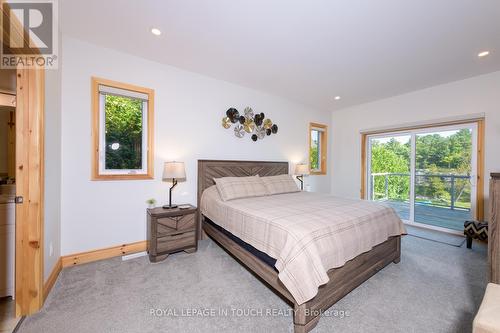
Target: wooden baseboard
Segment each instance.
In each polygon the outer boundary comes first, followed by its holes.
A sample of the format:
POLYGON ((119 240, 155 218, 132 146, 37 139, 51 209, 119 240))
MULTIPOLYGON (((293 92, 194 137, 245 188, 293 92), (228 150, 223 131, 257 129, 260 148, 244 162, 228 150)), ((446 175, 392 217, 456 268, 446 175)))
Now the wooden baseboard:
POLYGON ((43 289, 43 299, 45 300, 53 287, 63 267, 67 267, 115 257, 145 251, 147 246, 147 241, 140 241, 133 243, 127 244, 101 249, 74 254, 60 257, 54 266, 51 273, 46 281, 45 281, 43 289))
POLYGON ((66 267, 73 266, 96 261, 110 258, 118 256, 128 255, 134 253, 146 251, 147 245, 147 241, 141 241, 133 243, 125 244, 106 248, 89 251, 70 255, 62 256, 62 267, 66 267))
POLYGON ((62 269, 62 261, 60 256, 53 268, 51 273, 46 281, 45 281, 43 289, 43 296, 44 302, 47 297, 49 293, 54 285, 62 269))

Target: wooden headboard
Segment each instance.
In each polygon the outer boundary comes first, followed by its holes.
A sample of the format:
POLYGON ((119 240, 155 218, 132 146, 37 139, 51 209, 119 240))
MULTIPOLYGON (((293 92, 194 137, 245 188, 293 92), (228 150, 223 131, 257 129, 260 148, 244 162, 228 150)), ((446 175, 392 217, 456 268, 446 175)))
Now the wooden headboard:
POLYGON ((251 161, 219 160, 198 160, 198 188, 197 193, 198 215, 198 229, 200 232, 198 236, 200 240, 201 234, 201 211, 200 202, 203 191, 207 188, 215 184, 213 178, 228 177, 237 177, 258 175, 261 176, 270 176, 284 174, 288 174, 289 170, 288 162, 251 161))

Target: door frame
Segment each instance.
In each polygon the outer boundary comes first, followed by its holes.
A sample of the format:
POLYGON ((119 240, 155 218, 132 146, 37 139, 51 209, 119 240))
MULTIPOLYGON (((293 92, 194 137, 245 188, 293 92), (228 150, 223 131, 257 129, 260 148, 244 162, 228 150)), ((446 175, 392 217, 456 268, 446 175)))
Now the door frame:
MULTIPOLYGON (((16 146, 15 150, 16 197, 23 197, 23 203, 16 203, 15 254, 15 294, 16 316, 28 315, 37 312, 43 305, 44 241, 44 146, 45 68, 41 67, 33 68, 26 68, 18 67, 16 71, 16 123, 15 128, 16 146)), ((12 22, 10 31, 5 31, 0 23, 0 32, 3 38, 8 38, 12 35, 24 39, 29 36, 18 20, 12 22)), ((8 13, 4 12, 4 1, 0 0, 0 14, 4 20, 8 13)))
POLYGON ((44 154, 44 69, 24 69, 18 68, 17 73, 16 142, 16 197, 22 197, 24 202, 16 204, 16 239, 15 290, 16 316, 27 315, 37 312, 43 305, 44 245, 44 154))
MULTIPOLYGON (((367 199, 368 191, 368 180, 367 173, 369 169, 368 163, 368 159, 370 155, 369 150, 369 138, 381 135, 410 135, 413 137, 413 132, 424 132, 429 129, 450 128, 462 125, 475 124, 476 128, 476 142, 477 148, 472 157, 476 166, 476 187, 475 198, 473 216, 475 219, 482 220, 484 216, 484 135, 485 121, 484 117, 477 117, 479 118, 467 119, 457 121, 439 122, 416 126, 400 127, 392 129, 364 132, 361 133, 361 182, 360 195, 361 199, 367 199)), ((413 222, 409 224, 428 227, 427 225, 413 222)), ((413 200, 411 199, 413 195, 410 192, 410 205, 413 200)), ((443 228, 439 231, 447 230, 443 228)), ((414 146, 411 150, 414 151, 414 146)))

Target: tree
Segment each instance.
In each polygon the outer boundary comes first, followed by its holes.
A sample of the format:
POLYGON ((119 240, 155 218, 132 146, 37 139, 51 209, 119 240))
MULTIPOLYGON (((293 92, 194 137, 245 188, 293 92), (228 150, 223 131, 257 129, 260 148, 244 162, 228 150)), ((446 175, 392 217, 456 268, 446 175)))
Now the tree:
MULTIPOLYGON (((429 201, 449 205, 452 196, 451 191, 450 177, 443 177, 439 175, 450 175, 448 174, 465 175, 470 174, 471 170, 472 146, 472 132, 468 129, 462 129, 452 133, 447 132, 421 135, 416 135, 416 201, 429 201)), ((409 196, 410 149, 410 143, 401 143, 393 138, 385 143, 379 140, 372 140, 371 173, 403 173, 407 176, 388 175, 388 199, 395 200, 408 200, 409 196)), ((460 200, 458 204, 464 207, 470 207, 470 184, 468 178, 455 178, 453 196, 455 201, 460 200)), ((385 176, 375 176, 374 187, 376 198, 385 198, 385 176)))
POLYGON ((105 95, 105 140, 106 144, 105 151, 106 157, 105 159, 106 169, 138 169, 142 168, 142 100, 126 97, 110 95, 105 95))
MULTIPOLYGON (((388 142, 384 144, 374 141, 371 150, 372 155, 371 170, 372 173, 400 173, 404 175, 387 176, 388 188, 388 199, 401 200, 407 200, 409 193, 409 178, 406 174, 410 173, 409 159, 410 149, 409 145, 404 145, 393 138, 388 142)), ((374 176, 374 189, 376 196, 381 193, 385 198, 385 182, 386 176, 374 176)))

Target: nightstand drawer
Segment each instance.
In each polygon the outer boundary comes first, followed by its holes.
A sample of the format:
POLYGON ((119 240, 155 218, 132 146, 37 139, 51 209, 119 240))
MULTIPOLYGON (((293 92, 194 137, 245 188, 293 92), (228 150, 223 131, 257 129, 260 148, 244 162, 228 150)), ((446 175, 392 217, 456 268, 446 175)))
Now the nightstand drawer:
POLYGON ((195 228, 195 214, 189 214, 187 215, 182 215, 169 217, 159 218, 157 220, 158 224, 157 225, 157 236, 168 235, 174 233, 191 230, 195 228))
POLYGON ((172 251, 196 246, 196 238, 195 231, 190 231, 184 233, 172 235, 164 236, 157 239, 157 252, 159 253, 167 251, 172 251))

